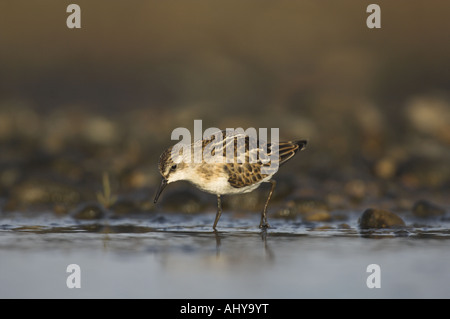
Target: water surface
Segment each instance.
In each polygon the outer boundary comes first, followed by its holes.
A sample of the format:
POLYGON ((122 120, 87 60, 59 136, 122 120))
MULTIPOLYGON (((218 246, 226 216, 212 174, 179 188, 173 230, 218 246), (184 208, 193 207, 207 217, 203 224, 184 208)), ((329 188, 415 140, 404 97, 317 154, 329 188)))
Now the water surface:
POLYGON ((450 298, 450 251, 448 247, 450 236, 449 226, 442 222, 439 227, 411 227, 403 231, 382 230, 369 234, 360 234, 356 218, 345 224, 307 224, 294 220, 271 219, 271 229, 262 232, 258 227, 258 215, 237 219, 225 214, 216 233, 211 230, 212 214, 189 216, 172 214, 168 217, 108 219, 97 221, 77 221, 68 217, 57 218, 53 215, 40 214, 34 218, 27 217, 1 218, 0 223, 0 298, 317 298, 450 298), (78 264, 81 270, 81 288, 68 288, 65 281, 70 274, 65 270, 69 264, 78 264), (366 281, 369 274, 366 267, 371 264, 379 264, 381 288, 368 288, 366 281))

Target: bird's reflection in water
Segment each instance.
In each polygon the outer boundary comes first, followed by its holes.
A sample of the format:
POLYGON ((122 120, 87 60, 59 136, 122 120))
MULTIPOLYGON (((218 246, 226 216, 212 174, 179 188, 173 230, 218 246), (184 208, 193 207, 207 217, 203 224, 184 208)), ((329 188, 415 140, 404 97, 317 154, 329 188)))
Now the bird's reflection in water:
POLYGON ((261 238, 263 242, 263 244, 265 255, 267 259, 268 260, 273 261, 274 259, 274 255, 272 250, 271 250, 267 240, 268 235, 267 230, 268 229, 263 229, 261 232, 261 238))
POLYGON ((219 232, 215 229, 214 228, 213 232, 215 236, 216 246, 216 257, 219 257, 220 255, 221 238, 220 232, 219 232))
MULTIPOLYGON (((269 235, 267 229, 262 229, 260 233, 260 235, 263 245, 264 254, 267 260, 274 260, 274 254, 268 243, 268 239, 269 235)), ((216 258, 220 257, 222 241, 227 235, 226 233, 215 230, 212 232, 214 235, 216 246, 216 258)), ((245 240, 245 238, 250 236, 246 236, 241 240, 245 240)))

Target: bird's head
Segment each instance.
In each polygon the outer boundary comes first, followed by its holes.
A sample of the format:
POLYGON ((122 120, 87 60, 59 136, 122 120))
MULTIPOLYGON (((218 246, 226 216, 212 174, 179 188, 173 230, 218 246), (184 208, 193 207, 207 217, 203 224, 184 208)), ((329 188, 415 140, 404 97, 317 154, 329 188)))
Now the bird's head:
POLYGON ((176 181, 188 179, 189 175, 187 172, 187 166, 184 162, 174 161, 172 151, 172 146, 165 151, 164 151, 160 157, 158 169, 162 177, 162 180, 153 202, 156 203, 160 195, 164 189, 168 184, 176 181))

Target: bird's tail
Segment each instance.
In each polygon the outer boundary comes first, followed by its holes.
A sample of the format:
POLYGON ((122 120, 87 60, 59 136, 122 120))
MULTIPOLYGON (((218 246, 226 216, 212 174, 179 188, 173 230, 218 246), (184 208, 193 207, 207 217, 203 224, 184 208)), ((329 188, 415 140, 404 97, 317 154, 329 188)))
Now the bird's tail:
POLYGON ((279 164, 280 166, 285 163, 295 155, 298 151, 302 150, 306 147, 307 143, 307 140, 295 140, 297 141, 281 142, 279 144, 279 156, 280 160, 279 164))

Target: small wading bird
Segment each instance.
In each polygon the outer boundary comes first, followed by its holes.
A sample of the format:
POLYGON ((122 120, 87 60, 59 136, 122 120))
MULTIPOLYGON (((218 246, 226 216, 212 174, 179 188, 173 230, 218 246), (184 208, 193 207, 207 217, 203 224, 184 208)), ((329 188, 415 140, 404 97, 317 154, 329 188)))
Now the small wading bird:
POLYGON ((221 138, 216 140, 215 135, 210 139, 197 141, 188 146, 192 151, 196 147, 200 147, 203 154, 208 153, 212 156, 220 155, 220 162, 205 161, 204 157, 198 164, 193 161, 193 151, 179 156, 185 156, 184 161, 173 161, 173 146, 164 151, 160 157, 159 164, 159 171, 162 176, 162 180, 154 200, 155 205, 163 189, 170 183, 181 180, 189 181, 203 191, 217 195, 218 208, 213 226, 214 231, 222 213, 221 196, 226 195, 246 193, 253 191, 264 182, 271 182, 271 189, 261 215, 260 228, 270 227, 267 221, 267 207, 277 182, 271 178, 277 172, 278 167, 290 160, 299 150, 303 150, 307 144, 307 140, 302 140, 274 143, 269 143, 257 140, 258 147, 251 147, 252 143, 247 135, 238 133, 231 136, 227 135, 225 131, 220 131, 221 138), (231 142, 234 153, 233 162, 226 162, 227 156, 226 151, 231 142), (278 156, 271 157, 269 162, 260 159, 263 151, 266 159, 272 155, 272 149, 276 150, 278 146, 278 156), (257 154, 261 155, 258 160, 250 161, 257 154), (246 143, 238 143, 238 139, 244 140, 246 143), (241 161, 237 160, 241 155, 241 161))

